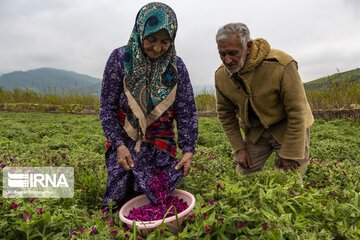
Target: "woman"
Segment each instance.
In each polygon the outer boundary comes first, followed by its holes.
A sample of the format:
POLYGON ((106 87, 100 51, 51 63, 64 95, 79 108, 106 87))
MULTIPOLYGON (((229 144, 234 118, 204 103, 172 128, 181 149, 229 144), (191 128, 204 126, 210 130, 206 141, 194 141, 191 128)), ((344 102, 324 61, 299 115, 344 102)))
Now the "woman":
POLYGON ((106 164, 108 171, 107 187, 104 199, 104 204, 108 205, 111 199, 119 207, 132 197, 144 192, 153 203, 160 201, 156 191, 160 191, 161 182, 166 181, 166 193, 171 193, 180 181, 189 171, 197 140, 197 116, 192 88, 186 67, 181 58, 176 56, 174 42, 177 29, 177 20, 174 11, 168 6, 162 3, 149 3, 140 9, 137 15, 134 28, 127 45, 114 50, 108 59, 105 69, 102 85, 100 105, 100 118, 107 141, 106 148, 106 164), (177 124, 178 144, 183 154, 181 161, 176 159, 176 147, 174 127, 173 122, 175 118, 177 124))

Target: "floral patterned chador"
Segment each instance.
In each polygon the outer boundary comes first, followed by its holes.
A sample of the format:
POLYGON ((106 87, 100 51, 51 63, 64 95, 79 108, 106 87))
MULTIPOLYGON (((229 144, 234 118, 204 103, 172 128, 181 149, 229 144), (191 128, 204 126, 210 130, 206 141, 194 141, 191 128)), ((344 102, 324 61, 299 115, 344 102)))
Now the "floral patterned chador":
POLYGON ((154 170, 159 170, 167 173, 170 181, 169 188, 171 192, 182 178, 183 174, 182 169, 176 171, 174 168, 178 161, 176 158, 176 147, 174 127, 174 118, 176 122, 178 138, 177 139, 178 146, 183 153, 188 152, 194 153, 197 140, 197 116, 192 88, 186 67, 181 58, 176 57, 177 79, 177 86, 175 99, 173 103, 165 112, 146 128, 145 137, 138 152, 135 149, 136 141, 130 138, 123 128, 126 113, 129 109, 128 99, 124 91, 124 69, 125 47, 121 47, 113 51, 106 65, 101 95, 100 117, 103 127, 105 135, 108 138, 106 156, 106 166, 108 170, 108 175, 106 192, 104 198, 104 204, 108 204, 111 199, 120 205, 137 193, 145 193, 151 201, 155 202, 155 197, 150 191, 148 185, 151 179, 154 170), (117 162, 117 155, 116 148, 124 143, 129 149, 135 166, 132 171, 125 171, 117 162))

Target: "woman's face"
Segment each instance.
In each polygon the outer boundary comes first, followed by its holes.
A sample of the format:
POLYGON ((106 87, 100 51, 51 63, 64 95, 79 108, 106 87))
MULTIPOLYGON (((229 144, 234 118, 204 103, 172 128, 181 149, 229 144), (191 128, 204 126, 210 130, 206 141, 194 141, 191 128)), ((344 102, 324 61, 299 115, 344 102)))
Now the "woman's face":
POLYGON ((153 34, 144 37, 143 42, 143 50, 144 52, 149 58, 154 60, 160 57, 165 53, 167 52, 171 45, 171 40, 169 35, 167 31, 163 29, 153 34))

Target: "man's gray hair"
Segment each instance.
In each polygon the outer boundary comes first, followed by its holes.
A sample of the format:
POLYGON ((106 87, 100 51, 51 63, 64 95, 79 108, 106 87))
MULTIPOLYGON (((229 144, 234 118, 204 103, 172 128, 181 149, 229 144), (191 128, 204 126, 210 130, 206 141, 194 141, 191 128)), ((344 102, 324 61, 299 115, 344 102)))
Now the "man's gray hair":
POLYGON ((247 44, 251 39, 250 36, 250 32, 248 28, 245 24, 241 23, 230 23, 225 25, 219 29, 216 35, 216 40, 217 42, 228 39, 231 35, 237 34, 240 38, 241 43, 244 48, 246 48, 247 44))

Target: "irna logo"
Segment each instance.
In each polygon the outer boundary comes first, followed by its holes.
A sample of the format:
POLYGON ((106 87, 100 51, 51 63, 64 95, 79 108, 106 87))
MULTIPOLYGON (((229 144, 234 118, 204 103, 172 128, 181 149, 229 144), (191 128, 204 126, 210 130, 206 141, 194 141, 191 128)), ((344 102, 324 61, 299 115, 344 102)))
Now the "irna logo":
POLYGON ((64 174, 49 174, 29 173, 31 174, 8 173, 8 187, 18 187, 22 188, 31 187, 69 187, 69 185, 64 174))
POLYGON ((74 194, 74 169, 71 167, 5 167, 3 170, 3 197, 8 198, 29 198, 33 197, 46 198, 72 198, 74 194))

